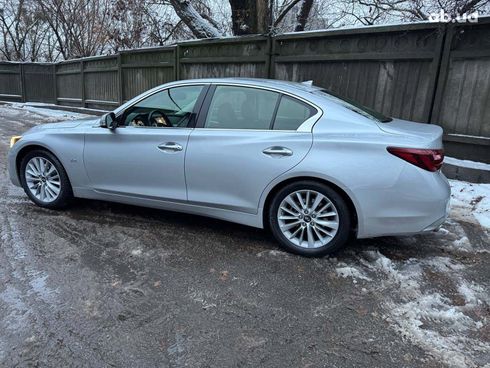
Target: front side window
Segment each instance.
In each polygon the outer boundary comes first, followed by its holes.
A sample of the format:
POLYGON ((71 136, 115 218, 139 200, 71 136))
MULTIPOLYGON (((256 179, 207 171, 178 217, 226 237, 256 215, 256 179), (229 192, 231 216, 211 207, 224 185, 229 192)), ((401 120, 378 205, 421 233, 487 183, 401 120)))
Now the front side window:
POLYGON ((126 110, 122 117, 122 125, 126 126, 141 127, 187 127, 193 117, 193 113, 194 107, 204 86, 189 86, 175 87, 160 91, 140 101, 126 110))
POLYGON ((204 126, 205 128, 226 129, 254 129, 263 130, 270 129, 277 102, 279 98, 279 93, 255 88, 230 86, 217 86, 211 102, 204 126))

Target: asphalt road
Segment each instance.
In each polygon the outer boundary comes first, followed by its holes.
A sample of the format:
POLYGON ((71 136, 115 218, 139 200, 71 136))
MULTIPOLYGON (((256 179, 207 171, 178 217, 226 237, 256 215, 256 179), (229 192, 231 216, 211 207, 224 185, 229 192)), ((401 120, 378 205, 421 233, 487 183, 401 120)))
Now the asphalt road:
POLYGON ((33 125, 47 120, 42 115, 0 105, 0 366, 36 366, 229 367, 401 367, 484 366, 490 358, 489 261, 488 231, 455 213, 441 231, 421 236, 398 238, 390 237, 357 241, 330 258, 308 259, 282 252, 264 231, 201 217, 95 201, 79 201, 63 212, 40 209, 31 203, 21 189, 13 186, 8 179, 5 160, 10 135, 21 133, 33 125))

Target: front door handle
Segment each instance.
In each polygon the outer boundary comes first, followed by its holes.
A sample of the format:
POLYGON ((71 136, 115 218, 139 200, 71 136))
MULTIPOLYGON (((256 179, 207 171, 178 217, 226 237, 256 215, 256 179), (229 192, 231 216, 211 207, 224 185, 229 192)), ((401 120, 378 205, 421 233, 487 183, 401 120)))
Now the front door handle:
POLYGON ((272 157, 291 156, 293 155, 293 151, 290 149, 285 147, 279 146, 273 146, 268 148, 267 148, 262 151, 263 153, 272 157))
POLYGON ((158 145, 158 149, 159 149, 165 152, 175 152, 182 151, 183 147, 179 144, 175 142, 168 142, 158 145))

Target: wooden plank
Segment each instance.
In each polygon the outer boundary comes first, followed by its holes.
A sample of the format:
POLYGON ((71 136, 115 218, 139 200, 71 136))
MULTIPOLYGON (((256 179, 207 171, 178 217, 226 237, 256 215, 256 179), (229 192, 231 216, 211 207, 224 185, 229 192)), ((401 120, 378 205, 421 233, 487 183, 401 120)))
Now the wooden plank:
POLYGON ((81 95, 82 107, 86 107, 85 100, 85 87, 84 68, 84 62, 82 58, 80 61, 80 70, 81 88, 81 95))
POLYGON ((118 67, 112 67, 110 68, 85 68, 84 73, 99 73, 114 72, 118 72, 118 67))
POLYGON ((123 88, 124 88, 123 81, 122 64, 121 59, 121 55, 119 52, 117 60, 118 64, 118 100, 119 104, 123 104, 124 97, 124 93, 123 88))
POLYGON ((19 74, 19 71, 12 71, 4 70, 0 70, 0 74, 19 74))
POLYGON ((283 41, 306 38, 327 38, 348 35, 376 34, 379 33, 397 33, 424 30, 429 30, 437 28, 437 24, 430 22, 422 22, 418 23, 410 23, 395 25, 375 26, 357 27, 338 29, 324 30, 304 32, 285 33, 285 34, 275 36, 278 41, 283 41))
POLYGON ((157 67, 166 68, 170 68, 174 67, 174 63, 170 62, 161 62, 159 63, 139 63, 135 64, 125 63, 120 66, 123 68, 152 68, 157 67))
POLYGON ((58 96, 57 88, 56 71, 56 64, 53 64, 52 67, 52 72, 51 70, 53 81, 53 86, 54 90, 53 91, 53 95, 54 103, 56 103, 58 96))
POLYGON ((467 135, 457 134, 446 134, 443 136, 443 140, 446 141, 456 142, 487 146, 490 146, 490 137, 484 137, 467 135))
POLYGON ((187 63, 191 64, 193 63, 198 64, 211 63, 215 64, 238 63, 266 63, 266 56, 241 56, 237 57, 233 56, 231 57, 190 57, 180 58, 180 63, 187 64, 187 63))
POLYGON ((454 59, 478 59, 488 57, 490 57, 490 48, 488 49, 480 49, 460 50, 456 50, 451 52, 451 58, 454 59))
POLYGON ((24 65, 22 62, 20 65, 20 76, 21 90, 22 102, 26 102, 26 95, 25 76, 24 65))
POLYGON ((306 63, 309 62, 332 61, 367 60, 430 60, 434 58, 434 52, 412 52, 404 53, 382 52, 379 53, 375 52, 367 52, 365 53, 350 53, 328 54, 304 55, 275 56, 275 63, 302 62, 306 63))
POLYGON ((73 75, 77 74, 76 75, 80 74, 80 71, 78 70, 74 71, 58 71, 57 70, 56 75, 73 75))
POLYGON ((445 87, 447 81, 452 39, 454 36, 454 28, 452 25, 448 25, 445 29, 445 32, 443 44, 437 72, 437 80, 434 87, 434 95, 429 118, 429 122, 436 122, 436 123, 440 120, 441 112, 441 105, 445 87))

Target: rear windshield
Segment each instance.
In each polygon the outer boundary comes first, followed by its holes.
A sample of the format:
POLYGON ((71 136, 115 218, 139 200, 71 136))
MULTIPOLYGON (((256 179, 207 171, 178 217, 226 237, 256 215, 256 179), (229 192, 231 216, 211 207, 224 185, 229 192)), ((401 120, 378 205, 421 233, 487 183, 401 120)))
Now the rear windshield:
POLYGON ((392 121, 392 118, 384 115, 345 97, 342 97, 336 94, 326 90, 319 90, 312 92, 319 95, 320 95, 340 104, 345 107, 352 111, 370 119, 380 122, 384 123, 392 121))

